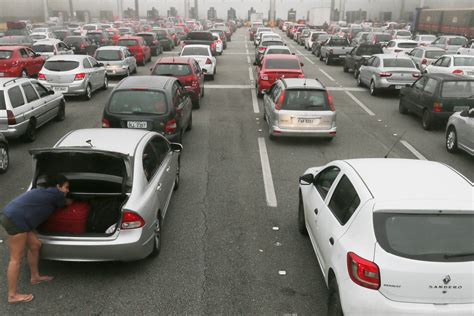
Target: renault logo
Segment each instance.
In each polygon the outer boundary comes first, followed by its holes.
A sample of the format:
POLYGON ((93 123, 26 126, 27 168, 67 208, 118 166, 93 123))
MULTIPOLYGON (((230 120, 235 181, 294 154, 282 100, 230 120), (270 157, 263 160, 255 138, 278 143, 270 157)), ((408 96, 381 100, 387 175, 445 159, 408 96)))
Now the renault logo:
POLYGON ((448 275, 444 277, 443 282, 446 286, 451 280, 450 276, 448 275))

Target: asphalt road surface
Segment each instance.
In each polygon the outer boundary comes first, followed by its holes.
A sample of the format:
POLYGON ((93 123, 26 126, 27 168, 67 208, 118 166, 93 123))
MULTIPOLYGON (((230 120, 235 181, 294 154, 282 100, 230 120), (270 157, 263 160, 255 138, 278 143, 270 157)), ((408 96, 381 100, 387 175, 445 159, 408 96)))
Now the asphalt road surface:
MULTIPOLYGON (((254 44, 246 40, 247 29, 240 29, 233 37, 223 55, 218 57, 217 74, 214 81, 207 81, 201 109, 193 111, 193 130, 185 135, 180 188, 173 196, 163 232, 163 248, 158 258, 126 263, 75 263, 42 261, 40 266, 43 273, 57 276, 50 284, 30 285, 28 271, 25 263, 19 284, 20 291, 36 295, 34 302, 14 306, 8 305, 5 273, 8 257, 4 231, 0 229, 0 260, 2 269, 0 293, 0 315, 35 314, 248 314, 262 315, 277 314, 326 315, 327 290, 309 239, 300 235, 297 229, 298 178, 308 167, 322 165, 337 158, 384 157, 401 134, 403 140, 395 145, 389 157, 434 160, 449 164, 474 181, 473 158, 463 153, 451 155, 444 148, 444 130, 424 131, 418 117, 398 114, 398 94, 386 94, 372 98, 366 88, 358 88, 352 74, 343 73, 341 65, 326 66, 302 47, 282 36, 300 57, 307 78, 319 78, 331 91, 337 111, 337 137, 331 142, 308 139, 284 139, 269 141, 267 124, 263 121, 261 100, 256 99, 254 84, 254 44)), ((0 208, 27 188, 32 175, 29 149, 52 146, 61 136, 74 129, 100 127, 103 107, 116 81, 112 80, 109 90, 95 93, 91 102, 68 97, 65 121, 48 123, 39 130, 37 139, 32 145, 11 140, 11 164, 8 172, 0 177, 0 208)), ((138 69, 140 75, 148 75, 151 63, 138 69)))

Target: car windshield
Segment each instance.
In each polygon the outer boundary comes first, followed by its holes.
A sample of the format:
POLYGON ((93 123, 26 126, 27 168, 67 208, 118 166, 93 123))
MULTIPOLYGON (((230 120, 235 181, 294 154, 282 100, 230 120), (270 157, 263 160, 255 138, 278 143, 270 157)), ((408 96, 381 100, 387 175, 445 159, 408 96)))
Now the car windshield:
POLYGON ((436 36, 426 35, 425 36, 421 36, 420 39, 422 41, 428 41, 432 42, 432 41, 436 40, 436 36))
POLYGON ((332 36, 328 34, 322 34, 318 36, 317 39, 319 41, 325 41, 332 36))
POLYGON ((120 46, 138 46, 138 44, 137 40, 136 40, 122 39, 124 40, 119 40, 117 45, 120 46))
POLYGON ((383 67, 388 68, 396 68, 394 67, 401 68, 416 68, 416 67, 413 62, 409 59, 391 58, 385 58, 387 59, 383 59, 383 67))
POLYGON ((449 45, 453 45, 458 46, 465 45, 467 41, 467 39, 466 38, 458 37, 456 38, 452 38, 448 39, 447 44, 449 45))
POLYGON ((414 214, 374 212, 374 228, 377 241, 384 250, 394 255, 411 259, 425 261, 474 261, 474 242, 465 242, 473 239, 474 215, 470 214, 414 214))
POLYGON ((283 45, 285 44, 281 41, 266 41, 261 43, 261 46, 265 47, 273 45, 283 45))
POLYGON ((166 99, 164 93, 159 91, 147 90, 118 90, 112 94, 108 107, 108 109, 111 113, 120 114, 144 114, 142 115, 151 114, 165 114, 167 111, 166 99))
POLYGON ((96 60, 103 61, 115 61, 122 60, 122 55, 121 51, 117 50, 98 50, 95 56, 96 60))
POLYGON ((327 100, 326 92, 319 90, 309 90, 305 89, 301 90, 286 90, 285 99, 282 105, 282 110, 290 110, 313 111, 325 111, 330 110, 327 100))
POLYGON ((398 31, 395 33, 399 36, 411 36, 412 34, 408 31, 398 31))
POLYGON ((181 53, 181 56, 208 56, 210 55, 208 49, 205 47, 184 47, 181 53))
POLYGON ((349 46, 349 44, 348 40, 344 39, 334 39, 334 38, 329 41, 328 46, 349 46))
POLYGON ((468 98, 474 96, 474 80, 465 80, 461 81, 445 81, 442 86, 441 95, 444 98, 468 98))
POLYGON ((398 47, 401 48, 414 48, 418 46, 418 43, 402 42, 403 43, 398 43, 398 47))
POLYGON ((268 69, 291 69, 298 70, 300 69, 300 65, 298 61, 294 59, 268 59, 265 64, 265 68, 268 69))
POLYGON ((454 57, 454 66, 474 66, 474 57, 454 57))
POLYGON ((444 53, 445 55, 445 51, 426 51, 425 53, 425 57, 428 58, 433 59, 437 59, 443 55, 444 53))
POLYGON ((58 61, 48 61, 44 64, 44 68, 50 71, 61 72, 63 72, 73 70, 79 67, 79 62, 75 61, 60 60, 58 61))
POLYGON ((274 49, 268 49, 266 53, 267 54, 291 54, 291 53, 288 49, 280 48, 276 49, 276 48, 274 49))
POLYGON ((39 53, 50 52, 54 52, 54 46, 52 45, 46 45, 40 44, 42 45, 36 45, 32 46, 32 50, 35 52, 39 53))
POLYGON ((192 73, 189 65, 185 64, 159 64, 154 68, 153 72, 153 75, 159 75, 176 76, 176 77, 189 75, 192 73))
POLYGON ((29 36, 33 39, 39 40, 40 39, 45 39, 46 37, 46 35, 39 34, 36 34, 29 36))
POLYGON ((378 45, 374 46, 362 45, 364 46, 360 46, 356 53, 360 56, 365 55, 382 54, 383 52, 382 48, 378 45))
POLYGON ((0 60, 10 59, 13 53, 13 51, 5 50, 0 50, 0 60))
POLYGON ((188 33, 187 38, 189 40, 199 40, 208 41, 212 41, 212 34, 209 32, 190 32, 192 33, 188 33))

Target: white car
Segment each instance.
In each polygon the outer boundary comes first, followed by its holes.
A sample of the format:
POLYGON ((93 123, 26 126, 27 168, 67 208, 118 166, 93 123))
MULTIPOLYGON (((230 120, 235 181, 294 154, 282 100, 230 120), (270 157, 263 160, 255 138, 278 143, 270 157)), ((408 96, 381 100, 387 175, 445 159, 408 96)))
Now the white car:
POLYGON ((457 54, 464 55, 470 55, 474 56, 474 40, 470 40, 470 41, 461 47, 457 50, 457 54))
POLYGON ((436 162, 419 160, 375 158, 333 161, 322 167, 309 168, 300 178, 299 193, 298 226, 301 233, 308 234, 328 289, 328 315, 472 315, 474 308, 474 245, 472 238, 474 223, 473 183, 449 166, 436 162))
POLYGON ((51 32, 47 32, 43 33, 34 33, 30 34, 30 37, 33 41, 34 42, 42 40, 54 39, 57 37, 51 32))
POLYGON ((279 35, 275 33, 262 33, 260 39, 260 43, 266 40, 282 40, 280 35, 279 35))
POLYGON ((428 46, 438 38, 434 35, 426 34, 420 34, 415 36, 414 41, 418 42, 418 46, 428 46))
POLYGON ((392 35, 393 39, 411 39, 412 37, 412 36, 411 32, 406 30, 398 29, 399 30, 394 30, 392 31, 392 35))
MULTIPOLYGON (((446 131, 446 147, 449 152, 454 153, 459 150, 463 150, 472 156, 474 156, 474 108, 460 112, 456 112, 450 116, 447 124, 446 131)), ((470 84, 474 89, 474 82, 465 82, 470 84)))
POLYGON ((200 67, 206 71, 206 76, 209 76, 212 81, 216 75, 217 61, 215 57, 212 54, 209 46, 205 45, 187 45, 182 48, 179 56, 193 57, 199 64, 200 67))
POLYGON ((258 46, 260 42, 260 38, 262 33, 273 33, 273 32, 271 28, 263 27, 259 27, 255 33, 254 44, 256 48, 258 46))
POLYGON ((220 55, 222 55, 223 51, 223 42, 218 33, 213 32, 212 34, 216 39, 216 53, 220 55))
POLYGON ((57 39, 49 39, 45 40, 40 40, 36 42, 32 45, 32 50, 36 53, 48 58, 55 55, 71 55, 75 53, 72 48, 67 45, 62 41, 57 39))
POLYGON ((311 50, 314 40, 316 40, 319 34, 326 34, 326 32, 322 31, 312 31, 306 39, 305 37, 305 43, 304 45, 307 50, 311 50))
POLYGON ((474 56, 466 55, 443 55, 436 61, 425 68, 425 73, 451 73, 461 75, 465 75, 469 76, 474 77, 474 56))
POLYGON ((411 51, 416 47, 419 45, 416 41, 410 40, 401 39, 399 40, 392 40, 387 43, 386 47, 383 48, 383 52, 386 54, 390 54, 407 53, 411 51))

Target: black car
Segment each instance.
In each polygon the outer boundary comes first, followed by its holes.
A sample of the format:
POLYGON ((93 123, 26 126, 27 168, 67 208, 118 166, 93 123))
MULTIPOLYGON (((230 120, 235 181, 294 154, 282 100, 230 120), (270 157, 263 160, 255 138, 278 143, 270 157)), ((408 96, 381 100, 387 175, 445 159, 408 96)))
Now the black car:
POLYGON ((96 45, 100 47, 101 46, 109 46, 114 44, 112 40, 113 39, 110 39, 107 32, 101 31, 89 31, 86 36, 96 45))
POLYGON ((416 81, 412 86, 401 89, 400 93, 399 112, 404 115, 412 112, 422 118, 422 127, 428 131, 440 123, 445 123, 451 115, 455 112, 467 110, 474 107, 474 78, 471 77, 447 74, 427 74, 416 81))
POLYGON ((6 139, 2 133, 0 133, 0 174, 1 174, 5 173, 8 169, 9 165, 9 150, 8 143, 6 139))
POLYGON ((134 76, 123 79, 113 90, 103 111, 102 127, 119 128, 128 128, 152 130, 163 134, 169 141, 181 143, 184 132, 192 129, 192 102, 188 94, 178 79, 174 77, 162 76, 134 76))
POLYGON ((169 51, 174 49, 175 45, 173 40, 166 29, 159 29, 155 31, 153 32, 155 32, 160 43, 163 49, 164 50, 169 51))
POLYGON ((88 37, 82 36, 69 36, 65 38, 64 43, 65 43, 74 50, 74 54, 93 55, 94 55, 95 52, 98 46, 91 41, 88 37))
POLYGON ((349 52, 347 52, 343 63, 343 71, 348 73, 349 69, 354 70, 354 75, 357 79, 358 72, 358 68, 359 69, 362 62, 370 57, 374 54, 383 54, 383 51, 381 45, 362 44, 355 47, 349 52))
POLYGON ((142 33, 137 33, 136 36, 138 36, 142 37, 148 46, 150 47, 152 56, 157 56, 163 52, 163 48, 159 40, 158 39, 157 34, 153 32, 140 32, 142 33))

